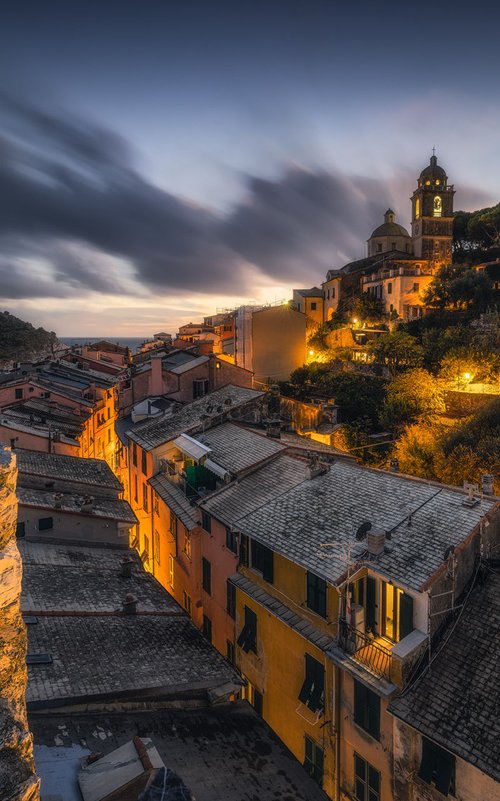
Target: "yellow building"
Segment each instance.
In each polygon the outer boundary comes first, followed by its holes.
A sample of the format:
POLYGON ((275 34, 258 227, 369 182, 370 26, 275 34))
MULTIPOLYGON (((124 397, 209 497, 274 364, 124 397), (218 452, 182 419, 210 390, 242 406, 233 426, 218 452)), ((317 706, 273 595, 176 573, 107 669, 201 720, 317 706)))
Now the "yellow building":
POLYGON ((317 287, 313 287, 309 289, 293 289, 293 304, 297 311, 304 313, 309 318, 311 322, 317 326, 321 325, 323 321, 323 290, 317 287))

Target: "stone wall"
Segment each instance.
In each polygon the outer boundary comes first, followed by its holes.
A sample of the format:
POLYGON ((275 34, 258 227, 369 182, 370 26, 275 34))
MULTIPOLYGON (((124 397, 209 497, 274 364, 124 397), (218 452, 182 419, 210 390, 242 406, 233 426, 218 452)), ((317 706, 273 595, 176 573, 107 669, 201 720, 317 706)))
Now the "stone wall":
POLYGON ((15 536, 17 513, 16 485, 17 473, 15 455, 0 446, 0 798, 4 801, 39 801, 39 781, 35 774, 32 738, 28 728, 25 700, 25 694, 27 681, 26 654, 27 635, 25 626, 21 616, 20 605, 22 570, 21 558, 17 546, 15 536))

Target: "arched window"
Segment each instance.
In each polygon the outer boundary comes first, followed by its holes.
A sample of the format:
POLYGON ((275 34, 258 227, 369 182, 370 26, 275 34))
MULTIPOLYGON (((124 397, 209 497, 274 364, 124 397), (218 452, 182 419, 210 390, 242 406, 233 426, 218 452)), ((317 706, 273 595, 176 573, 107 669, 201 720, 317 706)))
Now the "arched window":
POLYGON ((417 197, 415 203, 415 217, 417 220, 420 216, 420 199, 421 198, 417 197))
POLYGON ((434 199, 433 212, 433 216, 436 217, 441 217, 442 215, 442 201, 441 197, 436 195, 434 199))

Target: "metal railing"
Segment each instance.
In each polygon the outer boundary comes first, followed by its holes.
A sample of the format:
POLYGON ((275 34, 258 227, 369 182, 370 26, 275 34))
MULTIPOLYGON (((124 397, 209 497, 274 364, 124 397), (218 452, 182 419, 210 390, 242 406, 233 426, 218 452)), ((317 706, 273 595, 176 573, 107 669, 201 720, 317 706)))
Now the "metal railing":
POLYGON ((175 468, 172 464, 167 462, 167 463, 163 465, 163 472, 172 484, 180 489, 190 501, 201 497, 201 493, 187 481, 185 477, 181 473, 177 472, 175 468))
POLYGON ((339 644, 346 652, 351 654, 356 661, 363 665, 376 674, 390 680, 392 656, 391 651, 380 644, 371 636, 367 635, 363 632, 356 629, 344 621, 340 621, 339 630, 339 644))

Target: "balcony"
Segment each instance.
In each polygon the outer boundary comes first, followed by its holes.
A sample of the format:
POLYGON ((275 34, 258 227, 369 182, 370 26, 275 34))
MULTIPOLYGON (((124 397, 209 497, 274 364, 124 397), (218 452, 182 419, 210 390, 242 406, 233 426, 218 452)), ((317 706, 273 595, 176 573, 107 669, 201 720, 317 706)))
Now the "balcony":
POLYGON ((338 641, 339 645, 346 653, 351 654, 354 661, 360 664, 374 674, 389 681, 391 680, 392 651, 383 643, 387 642, 380 637, 374 638, 356 629, 352 626, 341 620, 339 624, 339 634, 338 641))

